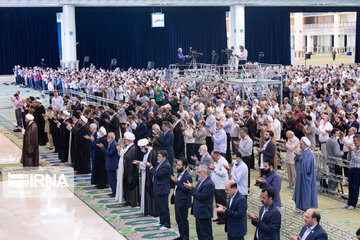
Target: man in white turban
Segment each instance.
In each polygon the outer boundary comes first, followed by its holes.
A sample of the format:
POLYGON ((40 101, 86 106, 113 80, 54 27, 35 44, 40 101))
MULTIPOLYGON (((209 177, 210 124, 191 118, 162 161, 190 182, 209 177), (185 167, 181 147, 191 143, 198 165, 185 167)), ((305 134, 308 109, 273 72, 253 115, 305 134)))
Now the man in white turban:
POLYGON ((127 205, 132 206, 130 207, 135 207, 139 205, 140 196, 139 189, 139 174, 137 166, 132 163, 136 158, 137 149, 133 142, 134 142, 135 138, 134 134, 129 132, 125 132, 123 140, 124 142, 124 147, 118 146, 119 157, 120 156, 117 175, 117 182, 116 199, 120 202, 125 201, 127 205))
POLYGON ((24 135, 23 142, 23 147, 22 151, 21 162, 23 165, 23 167, 38 167, 39 165, 39 152, 38 133, 38 129, 37 125, 34 121, 34 116, 28 113, 25 117, 25 122, 27 127, 26 130, 21 127, 18 127, 24 135))
POLYGON ((150 169, 146 167, 146 162, 150 162, 155 168, 157 164, 157 154, 155 150, 149 145, 148 139, 144 138, 138 141, 138 146, 143 154, 142 161, 134 160, 133 163, 137 165, 141 170, 141 202, 140 207, 141 211, 144 215, 148 215, 156 217, 158 216, 158 212, 156 208, 155 199, 153 188, 153 182, 152 180, 153 176, 151 173, 150 169))
POLYGON ((295 189, 294 193, 293 198, 296 204, 296 208, 305 211, 310 208, 316 208, 318 207, 316 182, 315 169, 314 154, 310 148, 311 144, 310 140, 306 137, 301 137, 300 144, 301 152, 293 152, 296 156, 294 160, 295 160, 295 167, 297 175, 296 176, 295 189))

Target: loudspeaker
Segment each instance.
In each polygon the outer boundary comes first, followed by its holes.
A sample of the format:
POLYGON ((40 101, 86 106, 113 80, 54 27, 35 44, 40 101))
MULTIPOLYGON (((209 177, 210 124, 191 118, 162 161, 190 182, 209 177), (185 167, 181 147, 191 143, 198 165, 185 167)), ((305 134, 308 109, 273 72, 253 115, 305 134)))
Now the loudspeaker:
POLYGON ((149 61, 148 60, 147 69, 154 69, 155 65, 155 62, 153 61, 149 61))
POLYGON ((84 56, 84 62, 89 62, 89 56, 84 56))
POLYGON ((305 59, 311 59, 311 54, 305 54, 305 59))
POLYGON ((117 66, 117 59, 113 58, 112 60, 111 58, 111 66, 117 66))

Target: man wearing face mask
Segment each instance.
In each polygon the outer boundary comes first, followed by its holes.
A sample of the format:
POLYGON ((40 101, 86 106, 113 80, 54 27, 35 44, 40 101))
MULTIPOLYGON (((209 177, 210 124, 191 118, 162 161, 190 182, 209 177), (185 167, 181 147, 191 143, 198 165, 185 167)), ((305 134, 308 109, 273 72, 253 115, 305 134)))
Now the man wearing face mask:
POLYGON ((188 210, 191 206, 191 197, 190 190, 183 185, 188 182, 192 183, 192 178, 190 174, 187 170, 188 163, 186 159, 183 158, 177 161, 177 165, 176 167, 178 174, 177 178, 171 175, 171 179, 175 184, 175 186, 173 194, 172 199, 174 199, 175 214, 176 222, 177 222, 180 236, 174 240, 188 240, 189 238, 188 210))
POLYGON ((276 207, 280 208, 281 206, 280 194, 281 188, 282 179, 280 175, 274 170, 274 164, 273 162, 269 160, 265 160, 264 163, 264 176, 256 179, 256 183, 258 184, 261 189, 267 188, 271 188, 273 190, 274 194, 273 203, 276 207))
POLYGON ((148 131, 147 125, 145 121, 146 121, 146 119, 142 114, 138 113, 136 118, 135 121, 137 125, 136 128, 133 129, 133 134, 135 135, 135 139, 134 144, 137 144, 139 140, 147 137, 148 131))
POLYGON ((237 185, 237 188, 240 193, 246 198, 247 198, 249 185, 248 182, 248 168, 247 166, 244 162, 241 157, 241 153, 237 151, 232 155, 232 161, 233 165, 232 168, 224 166, 227 170, 229 174, 229 179, 233 180, 237 185))
POLYGON ((106 148, 105 145, 101 143, 97 143, 96 146, 98 146, 104 153, 106 157, 105 158, 105 167, 107 172, 108 178, 108 179, 112 192, 109 196, 114 197, 116 193, 117 189, 116 183, 117 179, 116 177, 116 173, 118 166, 118 160, 119 160, 117 152, 117 143, 115 140, 115 134, 112 132, 110 132, 107 137, 108 146, 106 148))
POLYGON ((326 142, 326 146, 327 156, 329 161, 328 164, 330 176, 329 177, 328 184, 328 188, 331 192, 329 193, 333 193, 336 192, 338 186, 337 177, 333 175, 342 175, 342 171, 341 167, 335 164, 336 160, 335 158, 339 158, 343 156, 343 151, 340 150, 340 145, 338 141, 340 133, 339 129, 335 128, 331 131, 331 135, 330 139, 326 142))
POLYGON ((352 127, 356 128, 356 132, 358 132, 359 128, 359 122, 357 121, 358 115, 357 113, 351 113, 349 116, 348 121, 345 126, 347 135, 349 130, 352 127))
POLYGON ((138 145, 143 155, 142 161, 133 160, 133 164, 136 164, 140 168, 141 172, 141 201, 140 206, 141 212, 145 215, 149 215, 154 217, 158 217, 158 210, 156 209, 155 198, 153 190, 153 183, 152 179, 153 177, 149 168, 146 167, 146 163, 149 162, 155 167, 157 166, 157 154, 155 150, 149 145, 149 141, 145 138, 138 140, 138 145))

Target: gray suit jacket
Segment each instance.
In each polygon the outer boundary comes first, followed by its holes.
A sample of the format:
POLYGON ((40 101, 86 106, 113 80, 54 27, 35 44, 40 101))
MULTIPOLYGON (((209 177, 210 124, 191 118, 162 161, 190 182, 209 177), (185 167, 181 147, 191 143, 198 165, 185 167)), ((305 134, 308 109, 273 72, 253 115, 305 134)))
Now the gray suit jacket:
POLYGON ((336 138, 332 137, 326 142, 326 148, 327 156, 332 157, 341 157, 343 156, 343 152, 340 150, 340 146, 336 138))
POLYGON ((197 162, 195 163, 197 166, 201 165, 205 165, 207 166, 213 163, 213 161, 210 154, 208 152, 206 153, 201 157, 199 161, 195 161, 197 162))

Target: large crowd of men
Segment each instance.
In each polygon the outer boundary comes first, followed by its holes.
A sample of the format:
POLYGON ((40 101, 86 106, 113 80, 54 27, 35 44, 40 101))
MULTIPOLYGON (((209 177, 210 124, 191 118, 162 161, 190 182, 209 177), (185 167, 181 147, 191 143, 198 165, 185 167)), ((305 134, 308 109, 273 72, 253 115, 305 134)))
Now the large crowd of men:
POLYGON ((26 134, 23 128, 34 122, 37 127, 38 144, 54 150, 62 162, 69 162, 79 174, 91 174, 91 183, 100 189, 110 187, 112 191, 111 197, 132 207, 140 206, 144 214, 159 218, 159 229, 171 228, 168 201, 175 205, 175 214, 180 236, 175 239, 189 239, 188 210, 195 217, 198 239, 213 239, 212 221, 218 224, 226 224, 228 239, 243 239, 247 232, 247 217, 256 226, 255 239, 280 239, 281 214, 279 210, 282 206, 280 195, 282 179, 277 171, 278 167, 287 170, 289 188, 294 188, 293 198, 297 208, 305 211, 305 226, 299 234, 290 237, 295 240, 299 236, 305 239, 311 234, 327 239, 326 233, 319 224, 320 214, 318 210, 316 173, 314 152, 319 147, 323 156, 342 158, 344 162, 340 166, 331 161, 325 164, 329 175, 345 176, 348 181, 340 182, 329 177, 327 184, 329 193, 336 193, 340 184, 349 186, 349 198, 345 208, 352 210, 356 208, 359 195, 360 177, 360 136, 359 132, 360 102, 360 66, 328 66, 322 67, 287 67, 284 72, 283 105, 273 87, 270 95, 259 95, 254 93, 242 100, 239 93, 231 84, 225 83, 221 86, 211 87, 193 82, 180 82, 175 86, 169 86, 165 80, 166 70, 154 70, 134 69, 123 70, 83 69, 79 71, 65 69, 15 68, 16 83, 35 89, 49 91, 51 98, 50 105, 45 109, 41 100, 33 97, 20 98, 20 91, 15 94, 13 100, 18 128, 26 134), (261 190, 261 201, 263 205, 258 215, 247 211, 247 198, 250 184, 256 184, 261 190), (279 162, 277 152, 280 145, 286 149, 285 165, 279 162), (81 98, 85 93, 89 96, 100 96, 112 101, 92 100, 88 103, 81 98), (259 169, 259 174, 254 183, 250 182, 250 169, 259 169), (192 177, 188 170, 189 164, 196 168, 196 179, 192 177), (67 95, 70 90, 80 92, 74 100, 67 95), (214 199, 216 204, 217 219, 212 220, 214 212, 214 199))

